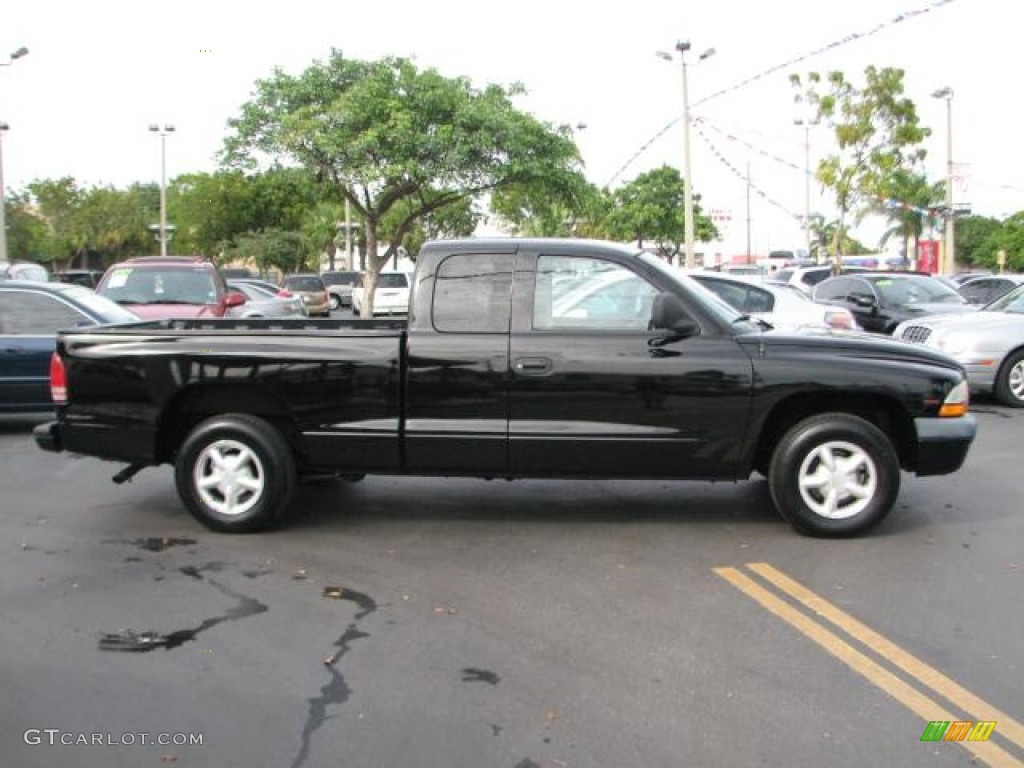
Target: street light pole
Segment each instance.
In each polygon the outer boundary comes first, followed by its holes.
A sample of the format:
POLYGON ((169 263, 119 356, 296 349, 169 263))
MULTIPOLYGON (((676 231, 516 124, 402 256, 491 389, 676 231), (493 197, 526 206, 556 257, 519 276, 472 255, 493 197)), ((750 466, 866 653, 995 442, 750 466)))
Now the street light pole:
MULTIPOLYGON (((682 78, 684 145, 683 191, 684 195, 684 230, 685 266, 689 269, 696 268, 692 173, 691 158, 691 117, 689 103, 687 65, 685 55, 692 45, 687 39, 676 42, 675 50, 679 52, 682 78)), ((705 60, 715 53, 715 49, 711 48, 699 55, 699 61, 705 60)), ((671 60, 671 55, 665 52, 657 52, 660 58, 671 60)))
POLYGON ((945 202, 945 209, 944 256, 940 271, 943 275, 951 275, 955 273, 955 235, 953 187, 954 173, 952 127, 952 105, 953 91, 951 87, 946 86, 932 93, 933 98, 944 99, 946 103, 947 121, 947 170, 945 202))
POLYGON ((794 125, 802 125, 804 129, 804 156, 805 163, 804 218, 805 246, 808 260, 811 258, 811 207, 810 203, 811 195, 810 136, 810 126, 819 124, 821 120, 808 118, 802 119, 794 119, 794 125))
POLYGON ((175 130, 174 124, 164 124, 162 130, 159 124, 154 123, 149 125, 149 131, 159 134, 161 142, 161 170, 160 193, 160 221, 158 237, 160 244, 160 256, 167 257, 168 228, 166 210, 166 137, 175 130))
MULTIPOLYGON (((5 122, 0 122, 0 262, 6 262, 8 257, 6 236, 5 201, 5 191, 3 179, 2 142, 3 134, 9 129, 9 125, 5 122)), ((0 62, 0 66, 9 66, 16 60, 28 54, 28 48, 22 47, 8 55, 8 61, 4 62, 0 62)))

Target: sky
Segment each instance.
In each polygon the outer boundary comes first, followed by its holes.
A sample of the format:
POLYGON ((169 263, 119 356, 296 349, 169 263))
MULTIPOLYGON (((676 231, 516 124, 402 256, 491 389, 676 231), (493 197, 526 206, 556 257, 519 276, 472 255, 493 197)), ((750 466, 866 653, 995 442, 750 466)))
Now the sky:
MULTIPOLYGON (((160 182, 160 138, 146 129, 152 123, 172 123, 176 131, 166 139, 167 175, 216 169, 228 122, 252 95, 255 83, 279 68, 296 75, 335 48, 352 58, 408 57, 447 76, 466 76, 476 85, 521 82, 528 91, 515 105, 546 122, 573 126, 590 181, 615 187, 665 163, 681 168, 684 142, 681 66, 656 56, 684 39, 692 44, 688 57, 693 185, 706 211, 713 211, 724 238, 709 250, 742 254, 748 237, 755 252, 803 246, 805 130, 800 126, 789 74, 840 69, 859 84, 867 65, 905 69, 906 95, 916 102, 922 123, 934 131, 926 141, 928 174, 937 181, 947 176, 947 104, 930 96, 938 87, 951 87, 953 159, 957 166, 957 201, 978 214, 1003 217, 1024 209, 1024 154, 1018 150, 1022 115, 1015 56, 1024 19, 1024 4, 1018 0, 861 0, 845 3, 816 0, 718 0, 702 3, 661 0, 603 3, 568 0, 493 2, 486 0, 381 0, 361 3, 302 0, 270 4, 222 0, 155 2, 148 0, 37 0, 6 3, 0 14, 0 63, 22 45, 31 52, 0 70, 0 120, 11 127, 2 137, 3 181, 8 190, 21 189, 34 179, 70 176, 87 185, 160 182), (711 47, 715 54, 700 62, 697 55, 711 47)), ((833 148, 829 132, 821 125, 808 133, 812 164, 833 148)), ((876 244, 882 223, 868 220, 858 232, 868 245, 876 244)), ((813 183, 811 211, 829 213, 828 197, 813 183)))

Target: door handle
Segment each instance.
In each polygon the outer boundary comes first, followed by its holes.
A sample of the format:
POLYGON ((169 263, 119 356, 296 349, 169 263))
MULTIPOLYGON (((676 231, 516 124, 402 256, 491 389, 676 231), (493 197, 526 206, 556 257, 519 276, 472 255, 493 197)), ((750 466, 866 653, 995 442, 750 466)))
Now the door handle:
POLYGON ((544 375, 552 370, 552 362, 549 358, 539 357, 526 357, 516 359, 514 365, 514 370, 518 373, 525 375, 544 375))

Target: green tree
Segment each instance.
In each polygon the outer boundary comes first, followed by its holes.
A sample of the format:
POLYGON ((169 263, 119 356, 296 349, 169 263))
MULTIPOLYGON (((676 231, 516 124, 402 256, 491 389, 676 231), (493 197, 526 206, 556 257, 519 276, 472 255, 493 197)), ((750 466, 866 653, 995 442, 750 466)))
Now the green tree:
POLYGON ((243 105, 240 116, 229 121, 233 132, 226 140, 224 158, 229 164, 254 163, 259 156, 303 167, 332 188, 336 202, 348 199, 363 227, 368 261, 365 283, 368 297, 364 312, 372 312, 372 298, 380 268, 392 257, 417 221, 449 205, 517 184, 558 185, 579 168, 579 155, 567 128, 557 129, 515 109, 512 100, 523 88, 490 85, 479 91, 465 78, 445 78, 433 69, 418 70, 411 61, 399 57, 367 62, 347 59, 334 50, 327 61, 316 61, 296 78, 277 69, 271 78, 257 82, 254 99, 243 105), (379 248, 382 221, 402 201, 409 206, 402 220, 390 229, 383 252, 379 248))
POLYGON ((928 226, 934 226, 938 220, 934 213, 928 213, 945 200, 945 182, 931 183, 923 173, 898 169, 880 185, 880 194, 863 212, 882 215, 888 220, 889 226, 880 239, 879 246, 883 248, 892 238, 899 238, 904 245, 912 243, 906 255, 916 263, 919 255, 920 240, 928 226))
POLYGON ((838 151, 820 160, 815 176, 834 196, 839 225, 835 232, 833 255, 838 265, 844 251, 839 238, 851 213, 876 206, 892 182, 893 175, 898 172, 911 173, 920 165, 926 154, 921 144, 932 131, 920 124, 914 102, 904 96, 904 70, 869 66, 865 70, 865 86, 857 87, 840 71, 833 71, 823 78, 819 73, 810 72, 805 79, 794 73, 789 80, 798 91, 796 100, 807 104, 834 133, 838 151))
POLYGON ((587 220, 600 193, 580 172, 558 179, 558 184, 515 184, 496 191, 491 197, 490 209, 503 223, 517 235, 543 237, 565 237, 577 234, 582 221, 587 220))
POLYGON ((1002 222, 998 229, 993 230, 985 239, 972 253, 973 264, 995 270, 998 269, 998 254, 1000 250, 1005 251, 1007 258, 1005 269, 1010 272, 1024 272, 1024 210, 1011 216, 1002 222))
POLYGON ((46 226, 46 235, 44 243, 44 250, 53 260, 62 261, 75 255, 82 255, 72 243, 76 239, 74 230, 75 226, 74 216, 83 196, 83 192, 72 177, 65 177, 55 180, 35 180, 26 186, 33 207, 46 226))
POLYGON ((955 240, 955 252, 958 261, 969 267, 975 264, 978 260, 979 251, 986 240, 1000 229, 1002 225, 998 219, 981 216, 968 216, 957 219, 954 232, 955 240))
POLYGON ((303 235, 299 232, 282 231, 273 227, 265 230, 240 234, 235 237, 234 242, 225 249, 225 259, 256 263, 261 275, 267 274, 272 268, 278 270, 282 273, 306 271, 309 252, 303 235))
MULTIPOLYGON (((672 263, 681 251, 685 238, 683 207, 683 182, 678 170, 666 165, 645 173, 611 193, 612 204, 602 224, 611 238, 627 241, 636 240, 641 248, 649 245, 654 247, 659 256, 672 263)), ((699 195, 694 195, 695 239, 706 243, 719 235, 711 219, 703 214, 699 205, 699 195)))
POLYGON ((10 260, 45 262, 51 260, 52 254, 47 253, 48 231, 46 223, 35 209, 30 195, 26 190, 5 195, 5 219, 7 231, 7 242, 8 256, 10 260))

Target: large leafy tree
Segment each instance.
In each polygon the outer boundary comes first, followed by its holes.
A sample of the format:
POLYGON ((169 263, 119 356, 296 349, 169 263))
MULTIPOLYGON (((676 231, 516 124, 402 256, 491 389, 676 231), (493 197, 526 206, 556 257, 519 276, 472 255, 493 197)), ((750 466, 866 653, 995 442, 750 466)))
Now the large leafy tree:
POLYGON ((898 238, 905 244, 910 244, 907 255, 916 263, 918 258, 920 241, 927 227, 936 225, 938 221, 936 206, 941 204, 945 196, 945 182, 931 183, 923 173, 898 169, 882 182, 879 189, 880 195, 874 199, 862 213, 880 214, 887 219, 889 225, 881 237, 879 245, 883 247, 894 238, 898 238))
POLYGON ((813 71, 804 78, 795 74, 791 76, 791 83, 797 91, 797 101, 807 104, 820 120, 833 130, 838 150, 820 160, 815 177, 832 193, 838 213, 838 226, 832 250, 837 266, 844 251, 839 236, 852 213, 869 209, 885 198, 894 174, 902 172, 910 174, 918 168, 926 154, 921 145, 931 130, 921 125, 914 102, 904 96, 903 69, 868 66, 865 70, 865 84, 859 87, 838 70, 823 76, 813 71))
MULTIPOLYGON (((661 257, 672 263, 679 254, 685 239, 683 207, 683 182, 678 170, 666 165, 647 172, 612 192, 612 203, 602 223, 609 236, 619 240, 637 240, 640 247, 653 246, 661 257)), ((695 240, 707 242, 718 236, 717 230, 710 218, 701 211, 698 195, 694 195, 695 240)))
POLYGON ((1024 272, 1024 210, 1004 220, 998 228, 990 232, 983 242, 974 249, 972 256, 974 264, 992 269, 998 268, 998 251, 1004 251, 1007 256, 1005 270, 1012 272, 1024 272))
POLYGON ((958 260, 969 267, 979 260, 984 243, 1002 227, 1001 222, 995 218, 980 216, 968 216, 957 219, 955 231, 955 251, 958 260))
POLYGON ((38 213, 28 192, 22 191, 5 196, 5 219, 7 230, 7 243, 8 255, 11 260, 44 262, 53 257, 47 252, 48 240, 48 229, 46 223, 38 213))
POLYGON ((297 77, 277 69, 271 77, 257 82, 254 96, 229 123, 233 131, 226 140, 224 158, 229 164, 253 163, 265 158, 305 168, 333 190, 337 202, 348 199, 363 228, 367 259, 365 312, 370 312, 378 273, 419 221, 448 206, 514 185, 558 186, 579 169, 579 155, 568 127, 556 128, 518 110, 511 100, 523 91, 520 86, 489 85, 478 90, 465 78, 445 78, 433 69, 419 70, 411 61, 397 57, 367 62, 348 59, 335 49, 326 61, 316 61, 297 77), (382 222, 400 204, 407 208, 381 244, 382 222))

